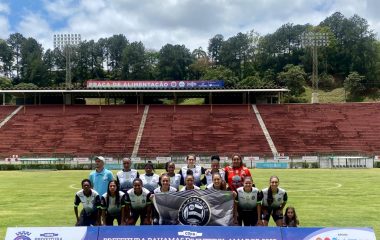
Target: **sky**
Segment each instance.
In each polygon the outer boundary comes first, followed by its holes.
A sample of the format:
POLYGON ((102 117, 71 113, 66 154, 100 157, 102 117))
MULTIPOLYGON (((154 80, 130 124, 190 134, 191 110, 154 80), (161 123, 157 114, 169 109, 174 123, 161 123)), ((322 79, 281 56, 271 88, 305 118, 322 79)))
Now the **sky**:
POLYGON ((53 48, 53 35, 64 33, 80 33, 83 40, 96 40, 109 37, 115 34, 124 34, 130 42, 137 41, 143 42, 146 48, 158 50, 167 43, 184 45, 191 50, 200 47, 207 51, 208 40, 217 34, 222 34, 226 40, 240 32, 245 33, 253 30, 261 35, 272 33, 282 25, 288 23, 318 25, 323 19, 338 11, 349 18, 355 14, 366 19, 379 40, 380 27, 379 0, 0 0, 0 39, 7 39, 11 33, 19 32, 25 37, 33 37, 46 49, 53 48))

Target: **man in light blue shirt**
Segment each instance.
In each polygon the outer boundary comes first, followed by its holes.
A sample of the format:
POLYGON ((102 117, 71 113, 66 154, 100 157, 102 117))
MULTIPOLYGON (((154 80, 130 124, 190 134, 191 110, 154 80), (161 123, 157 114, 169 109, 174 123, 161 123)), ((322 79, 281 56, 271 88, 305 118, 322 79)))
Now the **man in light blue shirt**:
POLYGON ((107 192, 108 185, 111 180, 113 180, 113 176, 112 172, 104 168, 105 160, 105 158, 101 156, 97 156, 95 159, 96 169, 90 173, 89 178, 92 184, 93 188, 99 195, 100 196, 107 192))

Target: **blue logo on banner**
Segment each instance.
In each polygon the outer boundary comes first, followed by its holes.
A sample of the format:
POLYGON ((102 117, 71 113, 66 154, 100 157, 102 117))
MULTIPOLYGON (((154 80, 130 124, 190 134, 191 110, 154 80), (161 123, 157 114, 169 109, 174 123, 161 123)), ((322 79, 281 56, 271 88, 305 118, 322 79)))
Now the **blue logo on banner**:
POLYGON ((17 237, 13 239, 16 240, 32 240, 28 237, 29 235, 30 237, 31 233, 26 231, 20 231, 22 232, 18 232, 16 233, 17 237))

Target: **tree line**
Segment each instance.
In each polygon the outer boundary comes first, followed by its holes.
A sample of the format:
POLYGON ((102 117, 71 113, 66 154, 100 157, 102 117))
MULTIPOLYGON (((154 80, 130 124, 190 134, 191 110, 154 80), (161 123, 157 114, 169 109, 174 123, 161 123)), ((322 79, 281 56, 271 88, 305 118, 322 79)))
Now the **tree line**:
POLYGON ((200 80, 223 79, 227 87, 243 87, 258 88, 278 86, 289 87, 292 95, 296 96, 304 92, 304 86, 311 85, 312 60, 311 49, 302 47, 300 36, 306 31, 327 33, 329 40, 328 46, 318 49, 319 84, 320 88, 330 89, 344 86, 353 94, 359 94, 369 89, 379 88, 380 64, 380 44, 375 34, 369 27, 367 20, 357 15, 348 18, 337 12, 322 21, 319 25, 313 26, 309 24, 299 25, 288 23, 281 26, 275 32, 262 36, 255 32, 239 33, 227 39, 219 33, 209 40, 207 49, 198 48, 191 51, 184 45, 165 44, 159 51, 147 49, 142 42, 130 42, 125 35, 121 34, 97 40, 87 40, 69 49, 43 49, 42 45, 34 38, 27 38, 19 33, 12 33, 8 39, 0 39, 0 65, 1 87, 22 84, 28 84, 32 86, 47 87, 64 86, 66 71, 66 55, 69 50, 73 85, 82 86, 87 79, 169 80, 200 80))

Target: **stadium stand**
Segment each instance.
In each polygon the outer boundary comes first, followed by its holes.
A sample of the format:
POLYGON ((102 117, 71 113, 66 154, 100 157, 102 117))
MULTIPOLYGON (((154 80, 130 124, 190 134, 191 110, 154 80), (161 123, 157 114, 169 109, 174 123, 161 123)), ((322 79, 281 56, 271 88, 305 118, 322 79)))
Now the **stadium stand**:
MULTIPOLYGON (((70 106, 58 105, 27 106, 10 119, 0 130, 0 157, 8 157, 13 155, 42 157, 63 154, 81 157, 88 157, 97 154, 103 154, 111 156, 122 155, 131 155, 142 118, 145 105, 99 106, 74 105, 70 106)), ((272 152, 254 113, 251 105, 200 105, 196 106, 174 105, 150 105, 137 156, 152 158, 159 156, 181 156, 191 153, 202 155, 218 154, 222 156, 231 156, 234 152, 247 156, 271 156, 272 152)), ((297 104, 257 105, 258 110, 279 153, 289 156, 300 156, 308 154, 354 153, 369 154, 379 154, 380 144, 379 138, 380 128, 380 103, 347 103, 345 104, 297 104)), ((15 110, 17 106, 7 107, 1 106, 0 111, 0 118, 4 118, 15 110)))
POLYGON ((380 145, 379 137, 380 127, 380 104, 376 103, 348 103, 344 104, 320 104, 316 105, 304 104, 262 105, 257 105, 263 119, 279 152, 288 155, 300 155, 308 153, 357 153, 374 154, 379 153, 380 145))
POLYGON ((2 121, 18 107, 16 106, 0 106, 0 122, 2 121))
POLYGON ((271 152, 257 121, 249 105, 213 105, 211 109, 211 105, 191 106, 178 105, 176 106, 151 105, 140 146, 139 155, 152 157, 158 155, 165 156, 190 153, 217 154, 228 156, 234 153, 247 154, 247 155, 258 154, 263 155, 271 152))
POLYGON ((0 130, 0 151, 1 155, 5 156, 17 154, 20 155, 32 155, 71 154, 75 156, 90 156, 96 154, 109 154, 118 153, 131 154, 143 110, 141 107, 137 113, 137 107, 129 106, 88 106, 83 105, 69 106, 61 106, 28 106, 17 114, 0 130))

